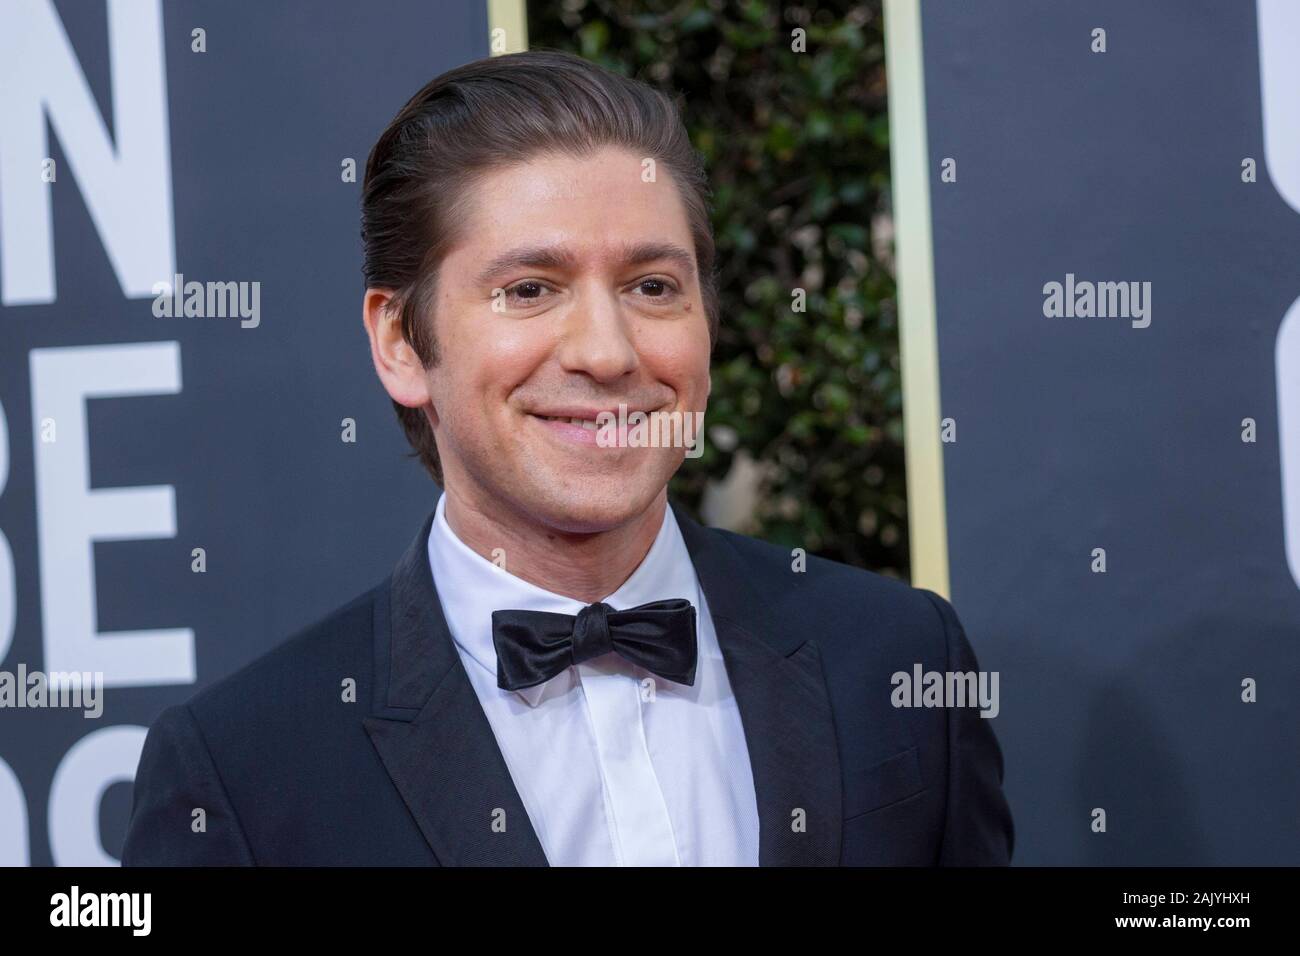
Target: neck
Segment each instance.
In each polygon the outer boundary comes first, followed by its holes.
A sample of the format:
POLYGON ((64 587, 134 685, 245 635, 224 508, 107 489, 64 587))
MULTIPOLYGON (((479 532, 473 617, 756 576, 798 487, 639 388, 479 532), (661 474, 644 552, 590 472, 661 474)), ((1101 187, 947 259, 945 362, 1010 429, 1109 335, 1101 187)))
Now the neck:
POLYGON ((565 533, 540 523, 528 515, 486 508, 449 486, 443 490, 446 497, 445 516, 452 531, 466 545, 488 561, 503 553, 507 572, 544 589, 586 603, 594 603, 615 592, 642 562, 660 531, 667 506, 666 489, 639 515, 619 527, 595 533, 565 533))

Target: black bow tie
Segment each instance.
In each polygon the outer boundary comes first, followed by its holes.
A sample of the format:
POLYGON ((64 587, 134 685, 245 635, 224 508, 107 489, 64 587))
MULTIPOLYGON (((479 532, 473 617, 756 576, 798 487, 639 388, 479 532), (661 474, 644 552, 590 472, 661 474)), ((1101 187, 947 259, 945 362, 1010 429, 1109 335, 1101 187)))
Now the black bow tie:
POLYGON ((513 609, 492 612, 493 637, 498 661, 498 686, 507 690, 519 690, 543 683, 568 667, 613 651, 629 661, 668 680, 693 686, 697 659, 696 610, 688 600, 674 599, 647 603, 621 611, 599 602, 586 606, 576 615, 513 609))

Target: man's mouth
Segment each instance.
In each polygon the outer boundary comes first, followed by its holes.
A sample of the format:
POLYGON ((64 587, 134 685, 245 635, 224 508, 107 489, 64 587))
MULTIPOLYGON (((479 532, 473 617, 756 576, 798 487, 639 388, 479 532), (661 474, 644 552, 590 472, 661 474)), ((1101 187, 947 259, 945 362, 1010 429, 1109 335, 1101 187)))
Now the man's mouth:
POLYGON ((595 419, 591 419, 579 417, 561 416, 534 415, 543 420, 548 421, 563 422, 579 426, 589 430, 597 430, 599 426, 595 419))
MULTIPOLYGON (((620 421, 618 405, 612 409, 593 406, 573 405, 569 406, 552 406, 546 409, 530 410, 526 414, 542 423, 553 437, 583 448, 618 448, 625 444, 626 419, 620 421), (610 426, 616 429, 617 441, 604 441, 609 435, 610 426)), ((624 416, 635 412, 648 415, 652 412, 644 408, 643 402, 632 407, 622 406, 624 416)))

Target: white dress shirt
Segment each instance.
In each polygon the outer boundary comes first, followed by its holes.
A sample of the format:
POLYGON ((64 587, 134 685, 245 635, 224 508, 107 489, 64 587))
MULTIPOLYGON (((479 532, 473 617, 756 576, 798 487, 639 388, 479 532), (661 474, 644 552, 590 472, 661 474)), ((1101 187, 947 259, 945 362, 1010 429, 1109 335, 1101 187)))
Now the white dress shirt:
POLYGON ((551 592, 515 576, 472 550, 457 537, 445 519, 445 493, 439 500, 428 543, 429 563, 449 629, 549 864, 561 866, 729 866, 758 865, 759 829, 752 773, 739 711, 730 687, 710 613, 671 507, 648 554, 627 580, 603 601, 618 611, 651 601, 685 598, 697 608, 698 661, 694 686, 675 684, 610 653, 570 667, 543 684, 520 691, 499 689, 491 619, 493 610, 514 608, 576 615, 587 603, 551 592))

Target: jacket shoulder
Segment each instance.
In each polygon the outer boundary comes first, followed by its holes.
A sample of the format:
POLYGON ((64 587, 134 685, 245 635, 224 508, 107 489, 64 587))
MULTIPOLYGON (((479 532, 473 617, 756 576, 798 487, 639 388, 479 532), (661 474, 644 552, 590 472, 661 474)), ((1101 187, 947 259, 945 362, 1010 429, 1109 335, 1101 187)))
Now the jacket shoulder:
POLYGON ((356 701, 366 703, 373 666, 373 633, 376 604, 386 594, 387 580, 289 636, 286 640, 189 698, 187 705, 202 728, 230 728, 236 732, 256 727, 260 733, 282 721, 300 726, 305 717, 340 702, 345 679, 355 680, 356 701))
POLYGON ((952 610, 942 596, 896 578, 810 554, 797 561, 794 549, 722 529, 712 528, 708 532, 719 536, 735 551, 744 566, 751 568, 761 596, 778 625, 805 631, 826 653, 860 653, 866 645, 891 657, 898 655, 944 654, 946 630, 945 609, 952 610))
POLYGON ((377 758, 361 726, 371 698, 375 612, 382 609, 387 581, 343 605, 181 704, 167 708, 152 724, 145 741, 135 783, 132 818, 123 855, 124 863, 195 865, 327 860, 338 845, 319 840, 322 828, 336 825, 349 811, 386 790, 365 789, 377 758), (206 813, 206 839, 191 839, 190 814, 200 806, 206 813))

